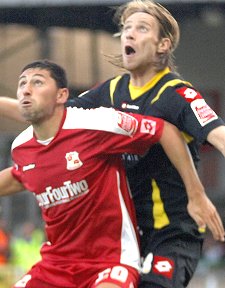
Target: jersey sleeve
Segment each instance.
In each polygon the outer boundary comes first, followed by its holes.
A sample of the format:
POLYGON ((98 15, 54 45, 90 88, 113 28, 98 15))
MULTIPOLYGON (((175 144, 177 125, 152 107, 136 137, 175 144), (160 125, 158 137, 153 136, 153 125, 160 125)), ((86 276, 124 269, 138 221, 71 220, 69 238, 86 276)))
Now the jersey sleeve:
POLYGON ((162 134, 164 125, 164 120, 150 116, 144 116, 131 113, 126 113, 112 109, 109 109, 115 114, 113 120, 109 119, 111 125, 107 126, 107 117, 104 117, 104 125, 112 128, 102 129, 102 131, 98 131, 99 144, 103 153, 112 154, 121 154, 125 152, 135 154, 143 155, 148 151, 150 147, 159 141, 162 134), (104 133, 107 130, 108 133, 104 133))
POLYGON ((187 133, 196 139, 200 143, 205 142, 210 131, 219 126, 224 125, 224 122, 216 113, 207 103, 203 97, 198 91, 191 87, 182 86, 180 87, 170 87, 166 90, 157 104, 159 109, 163 110, 166 117, 163 118, 178 127, 182 131, 187 133))
POLYGON ((108 108, 102 107, 94 109, 85 109, 74 107, 74 108, 68 106, 66 119, 63 125, 63 130, 73 129, 83 129, 87 130, 87 135, 94 132, 91 138, 93 143, 97 143, 97 146, 92 148, 101 153, 106 153, 121 154, 125 152, 137 154, 144 154, 150 147, 152 145, 159 141, 163 131, 164 125, 164 120, 150 116, 144 116, 137 114, 127 113, 115 110, 114 108, 108 108))
POLYGON ((97 108, 101 106, 107 107, 111 107, 110 98, 108 95, 109 94, 109 90, 110 80, 107 80, 107 81, 93 88, 82 93, 76 97, 71 98, 67 101, 66 106, 69 107, 75 107, 89 109, 93 108, 97 108))
POLYGON ((18 165, 14 163, 14 164, 11 171, 12 176, 17 180, 17 181, 22 182, 21 177, 21 173, 18 165))

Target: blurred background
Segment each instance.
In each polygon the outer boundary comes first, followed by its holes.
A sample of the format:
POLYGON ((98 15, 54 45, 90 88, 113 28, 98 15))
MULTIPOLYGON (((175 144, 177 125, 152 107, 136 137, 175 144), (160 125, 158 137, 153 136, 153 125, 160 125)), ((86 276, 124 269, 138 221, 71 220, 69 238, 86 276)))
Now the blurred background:
MULTIPOLYGON (((40 58, 48 58, 63 66, 67 70, 71 94, 76 95, 97 84, 121 72, 105 60, 104 54, 117 54, 120 50, 120 41, 112 35, 117 32, 117 28, 112 19, 116 7, 128 1, 78 0, 0 0, 0 95, 15 98, 18 75, 25 64, 40 58)), ((199 89, 216 112, 225 120, 225 1, 205 1, 197 0, 177 1, 157 1, 166 7, 175 17, 180 25, 181 33, 180 44, 175 54, 178 70, 183 77, 199 89)), ((31 193, 24 192, 19 195, 0 198, 0 288, 7 288, 31 266, 39 257, 39 249, 44 238, 42 222, 39 209, 31 193)), ((207 234, 203 254, 194 278, 188 288, 220 288, 225 287, 225 245, 215 241, 207 234)), ((204 147, 201 151, 201 163, 199 172, 208 194, 216 205, 225 224, 225 160, 221 154, 210 147, 204 147)), ((0 170, 11 165, 10 146, 15 136, 25 127, 21 124, 4 118, 0 116, 0 170)))

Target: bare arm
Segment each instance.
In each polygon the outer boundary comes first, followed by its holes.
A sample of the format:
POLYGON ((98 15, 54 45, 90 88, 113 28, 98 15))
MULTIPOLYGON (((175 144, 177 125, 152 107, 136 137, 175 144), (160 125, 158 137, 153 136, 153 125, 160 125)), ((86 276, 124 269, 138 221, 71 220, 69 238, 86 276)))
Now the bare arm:
POLYGON ((225 233, 222 221, 215 207, 207 196, 205 192, 204 188, 199 178, 196 170, 191 156, 189 150, 182 137, 181 134, 177 128, 171 124, 165 121, 165 127, 161 138, 160 143, 168 156, 170 160, 178 171, 185 185, 189 202, 187 208, 190 215, 195 221, 200 229, 204 229, 207 225, 211 231, 215 239, 218 240, 224 241, 224 237, 225 233))
POLYGON ((222 153, 225 158, 225 126, 220 126, 214 129, 208 134, 207 141, 211 144, 218 150, 222 153))
POLYGON ((0 196, 12 195, 12 194, 23 191, 25 190, 24 186, 18 181, 14 178, 11 172, 12 166, 1 171, 0 172, 0 196))
POLYGON ((14 120, 21 122, 25 122, 25 121, 21 115, 19 111, 18 104, 17 100, 9 97, 0 97, 0 115, 11 119, 14 120))

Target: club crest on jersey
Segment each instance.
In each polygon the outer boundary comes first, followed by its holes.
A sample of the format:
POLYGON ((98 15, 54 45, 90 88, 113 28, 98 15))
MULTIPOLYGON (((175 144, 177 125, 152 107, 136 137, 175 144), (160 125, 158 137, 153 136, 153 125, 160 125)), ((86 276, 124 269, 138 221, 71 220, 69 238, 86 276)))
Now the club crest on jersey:
POLYGON ((140 132, 143 133, 147 133, 153 135, 155 135, 156 129, 156 122, 154 120, 144 119, 143 119, 141 123, 141 128, 140 132))
POLYGON ((80 168, 83 164, 79 157, 79 156, 78 152, 74 151, 72 152, 68 152, 65 157, 67 162, 67 170, 74 170, 80 168))
POLYGON ((218 117, 214 111, 208 106, 204 99, 197 99, 191 103, 191 107, 197 119, 201 125, 202 126, 204 126, 214 120, 218 119, 218 117))

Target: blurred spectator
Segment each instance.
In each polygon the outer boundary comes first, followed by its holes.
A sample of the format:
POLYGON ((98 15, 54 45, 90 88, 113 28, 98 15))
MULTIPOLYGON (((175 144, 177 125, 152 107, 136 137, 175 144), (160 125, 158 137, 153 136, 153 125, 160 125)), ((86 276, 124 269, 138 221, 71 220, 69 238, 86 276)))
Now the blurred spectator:
POLYGON ((16 266, 17 270, 18 268, 22 274, 32 267, 32 265, 41 259, 40 252, 40 248, 44 240, 44 233, 42 229, 36 228, 34 224, 31 222, 26 222, 21 226, 21 230, 18 236, 14 236, 11 242, 11 263, 16 266))
POLYGON ((195 274, 188 288, 224 288, 225 278, 224 270, 225 268, 225 244, 220 242, 216 242, 209 233, 207 233, 203 247, 203 251, 202 256, 195 274))
POLYGON ((6 223, 4 219, 0 219, 0 264, 1 266, 7 264, 9 260, 10 250, 10 240, 9 231, 8 233, 6 226, 7 228, 6 223))
POLYGON ((203 248, 203 250, 202 261, 206 267, 211 268, 217 268, 225 264, 225 259, 224 261, 225 253, 225 247, 224 243, 219 242, 215 242, 211 235, 207 235, 203 248))

